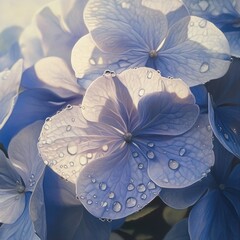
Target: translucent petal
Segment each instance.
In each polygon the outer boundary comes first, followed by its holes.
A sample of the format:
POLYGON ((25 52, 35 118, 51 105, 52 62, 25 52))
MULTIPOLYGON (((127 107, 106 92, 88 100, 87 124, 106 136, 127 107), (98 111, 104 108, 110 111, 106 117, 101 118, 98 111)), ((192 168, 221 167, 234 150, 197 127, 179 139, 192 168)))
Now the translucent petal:
POLYGON ((34 230, 40 238, 41 239, 46 239, 47 230, 46 221, 45 199, 44 195, 43 186, 43 182, 44 174, 42 174, 40 178, 37 182, 33 192, 32 193, 30 200, 29 206, 30 216, 33 223, 34 230))
POLYGON ((225 35, 229 42, 230 47, 231 51, 231 55, 236 57, 240 58, 240 35, 239 28, 237 28, 239 29, 234 32, 226 32, 225 35))
POLYGON ((65 179, 71 182, 75 182, 80 170, 91 161, 104 155, 108 155, 113 151, 119 147, 121 143, 121 139, 118 132, 114 129, 107 125, 99 123, 97 124, 91 123, 91 126, 83 117, 81 107, 68 105, 66 108, 56 115, 46 120, 41 133, 38 145, 39 150, 45 164, 49 165, 52 169, 65 179))
POLYGON ((176 22, 180 20, 180 19, 189 15, 187 8, 185 6, 182 1, 174 0, 170 1, 160 0, 143 0, 142 3, 143 5, 148 7, 152 9, 161 11, 164 15, 166 15, 168 23, 168 28, 169 28, 176 22))
POLYGON ((80 95, 84 94, 83 93, 83 92, 78 84, 76 79, 70 69, 65 62, 65 61, 59 58, 55 57, 47 57, 49 58, 44 58, 37 62, 34 67, 37 77, 39 78, 43 88, 46 88, 52 91, 60 96, 64 98, 79 94, 80 95))
POLYGON ((179 189, 170 189, 162 188, 162 189, 159 196, 163 201, 164 203, 173 208, 178 209, 184 209, 189 207, 195 204, 203 195, 207 190, 208 184, 208 179, 206 178, 188 187, 179 189))
POLYGON ((14 223, 10 224, 3 224, 0 228, 0 238, 3 239, 13 239, 20 240, 25 239, 40 240, 40 238, 35 234, 33 226, 29 213, 29 202, 30 194, 28 194, 25 200, 25 207, 24 211, 20 217, 14 223))
POLYGON ((90 35, 88 34, 81 38, 80 38, 73 48, 72 52, 71 61, 76 77, 83 78, 82 82, 87 78, 90 82, 94 80, 103 74, 105 70, 116 71, 114 72, 119 73, 126 69, 131 67, 133 68, 146 63, 148 56, 146 56, 141 53, 131 51, 126 53, 105 53, 98 49, 95 44, 90 35))
POLYGON ((138 106, 140 121, 139 119, 138 132, 136 129, 136 134, 142 136, 143 134, 150 135, 148 134, 157 135, 179 135, 187 131, 192 128, 195 123, 197 119, 199 114, 199 110, 198 106, 194 102, 194 98, 190 95, 183 99, 179 98, 176 93, 170 93, 166 91, 150 94, 141 99, 138 106))
POLYGON ((21 179, 17 172, 15 170, 10 160, 5 157, 4 153, 0 150, 0 222, 3 223, 11 223, 15 222, 17 218, 21 215, 24 209, 25 203, 25 195, 18 192, 17 189, 18 185, 20 188, 20 185, 24 191, 24 187, 22 184, 21 179))
POLYGON ((87 90, 84 98, 82 104, 82 114, 87 120, 96 122, 99 121, 110 125, 116 128, 123 133, 130 131, 137 122, 137 117, 136 109, 133 103, 133 101, 129 93, 128 89, 121 81, 120 74, 118 78, 115 73, 107 73, 95 80, 92 84, 87 90))
POLYGON ((156 197, 160 190, 149 178, 147 172, 147 161, 141 154, 138 148, 131 146, 127 146, 121 149, 121 155, 118 150, 107 156, 92 162, 82 170, 77 181, 77 194, 80 200, 90 213, 98 217, 104 218, 117 219, 124 217, 134 212, 138 211, 142 208, 154 198, 156 197))
POLYGON ((45 165, 43 163, 41 158, 38 153, 37 144, 40 133, 42 127, 43 121, 38 121, 23 129, 12 139, 9 145, 8 153, 12 163, 24 182, 26 187, 26 191, 32 191, 36 183, 39 179, 43 173, 45 165))
POLYGON ((173 226, 164 238, 163 240, 190 240, 190 238, 188 232, 188 219, 185 218, 173 226))
POLYGON ((190 214, 189 219, 189 230, 190 238, 193 239, 239 239, 240 235, 239 220, 234 210, 229 206, 229 202, 223 197, 219 191, 211 191, 196 204, 193 208, 190 214))
POLYGON ((237 190, 240 191, 240 184, 239 186, 240 179, 239 175, 240 167, 238 164, 232 171, 230 175, 229 176, 229 177, 226 182, 226 186, 230 188, 232 188, 237 191, 237 190))
POLYGON ((165 77, 169 76, 182 78, 189 86, 197 85, 222 76, 227 72, 230 62, 230 51, 227 39, 221 31, 214 25, 210 22, 198 17, 192 16, 183 18, 171 27, 163 45, 159 50, 158 56, 156 60, 156 65, 157 67, 165 77))
POLYGON ((198 120, 192 129, 185 133, 179 136, 166 136, 156 137, 152 139, 149 136, 149 143, 144 139, 139 142, 135 142, 140 145, 140 147, 148 159, 148 164, 149 168, 148 173, 150 178, 157 184, 162 187, 169 188, 181 188, 186 187, 198 181, 202 178, 205 177, 210 170, 209 169, 214 163, 214 156, 212 148, 212 132, 208 125, 207 115, 200 115, 198 120))
POLYGON ((206 113, 208 110, 208 93, 206 87, 202 84, 195 86, 190 88, 192 93, 194 96, 196 100, 196 103, 200 108, 201 113, 206 113))
POLYGON ((84 12, 84 17, 88 28, 93 38, 97 45, 102 51, 110 53, 113 52, 123 53, 132 50, 144 52, 147 54, 152 50, 156 50, 167 34, 167 20, 163 13, 143 6, 140 1, 136 0, 132 1, 121 0, 117 2, 112 0, 110 1, 104 0, 92 1, 94 0, 88 2, 84 12))
POLYGON ((14 135, 18 133, 21 129, 37 120, 43 120, 49 116, 55 113, 64 106, 66 106, 66 102, 79 101, 81 100, 81 96, 76 96, 69 98, 62 98, 58 96, 52 92, 46 89, 33 89, 21 92, 16 103, 13 111, 9 119, 6 123, 4 127, 0 131, 0 141, 7 147, 10 141, 14 135), (18 119, 18 121, 15 120, 18 119))
POLYGON ((20 84, 22 72, 23 64, 22 60, 17 61, 11 69, 12 70, 7 70, 0 73, 0 81, 1 85, 0 92, 0 97, 1 95, 0 102, 1 107, 0 116, 0 129, 1 129, 8 119, 13 110, 13 108, 17 99, 18 92, 20 84))

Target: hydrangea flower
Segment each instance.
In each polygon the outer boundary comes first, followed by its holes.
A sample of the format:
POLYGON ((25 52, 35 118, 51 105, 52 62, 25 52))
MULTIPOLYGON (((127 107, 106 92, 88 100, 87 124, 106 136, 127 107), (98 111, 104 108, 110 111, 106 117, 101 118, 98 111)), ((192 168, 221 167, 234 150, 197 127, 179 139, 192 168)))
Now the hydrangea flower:
POLYGON ((38 148, 45 163, 61 176, 69 181, 76 183, 77 195, 85 207, 94 215, 98 217, 114 219, 120 218, 139 210, 154 198, 161 191, 157 185, 164 187, 172 187, 181 188, 192 184, 202 178, 213 164, 214 160, 212 148, 212 133, 206 115, 199 115, 199 109, 191 92, 182 80, 164 78, 155 70, 143 67, 136 69, 129 69, 118 75, 108 72, 94 81, 87 90, 81 106, 69 106, 61 112, 46 120, 41 133, 38 148))
POLYGON ((0 239, 44 239, 45 235, 45 215, 43 201, 44 201, 42 187, 42 175, 45 167, 38 153, 37 146, 37 140, 42 126, 42 122, 37 122, 20 131, 12 140, 9 146, 8 151, 9 159, 7 159, 2 151, 0 151, 0 222, 4 224, 0 228, 0 239), (38 236, 34 233, 37 232, 38 236))
POLYGON ((236 240, 240 238, 240 217, 239 212, 240 190, 239 186, 240 180, 240 165, 238 164, 232 169, 231 163, 235 156, 229 152, 215 139, 214 149, 215 155, 215 163, 210 174, 203 180, 189 187, 181 189, 162 189, 160 196, 163 201, 172 207, 179 208, 185 208, 189 206, 194 205, 190 213, 188 223, 190 238, 193 239, 207 239, 211 240, 216 239, 231 239, 236 240))
POLYGON ((0 129, 2 128, 8 119, 12 111, 16 101, 20 84, 22 74, 22 70, 23 64, 22 60, 20 60, 16 63, 15 63, 11 70, 6 70, 0 73, 0 86, 1 84, 0 93, 0 103, 1 107, 0 114, 0 129))
POLYGON ((233 61, 226 75, 219 79, 210 81, 206 85, 211 97, 209 99, 209 117, 212 128, 214 133, 218 139, 224 146, 229 151, 239 158, 240 158, 240 126, 239 122, 240 116, 240 96, 239 92, 240 86, 240 79, 239 74, 240 60, 236 58, 233 58, 233 61), (216 80, 219 83, 216 84, 216 80))
POLYGON ((80 39, 73 48, 72 57, 72 65, 75 71, 76 76, 85 80, 94 79, 102 73, 105 69, 109 69, 120 72, 130 67, 134 67, 145 66, 160 70, 163 76, 180 77, 190 86, 206 82, 211 79, 223 76, 226 72, 230 63, 230 53, 228 41, 222 32, 212 23, 204 19, 194 16, 189 16, 187 11, 182 2, 175 0, 142 1, 138 0, 89 0, 84 11, 84 20, 90 33, 80 39))
POLYGON ((240 2, 235 0, 224 0, 220 1, 216 0, 183 0, 192 15, 200 16, 212 22, 223 31, 229 42, 231 51, 231 55, 236 57, 240 57, 240 2))

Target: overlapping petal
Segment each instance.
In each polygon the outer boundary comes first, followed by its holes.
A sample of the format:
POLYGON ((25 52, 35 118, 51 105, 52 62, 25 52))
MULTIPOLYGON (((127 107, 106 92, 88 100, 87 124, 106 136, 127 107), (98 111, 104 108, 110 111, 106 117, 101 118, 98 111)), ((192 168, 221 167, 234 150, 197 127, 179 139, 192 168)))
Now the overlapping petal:
POLYGON ((23 64, 22 60, 20 60, 16 63, 15 63, 11 70, 7 70, 0 73, 0 84, 1 82, 0 97, 1 95, 0 102, 1 107, 0 116, 0 129, 1 129, 8 119, 13 110, 13 108, 17 99, 17 96, 20 84, 22 74, 22 70, 23 64))
POLYGON ((139 210, 156 197, 160 190, 150 179, 147 172, 147 161, 141 154, 139 149, 133 146, 128 146, 121 149, 121 155, 118 150, 107 156, 92 162, 81 171, 77 183, 77 195, 85 207, 94 215, 102 218, 119 219, 139 210))
POLYGON ((159 50, 156 65, 161 72, 163 76, 181 77, 189 86, 197 85, 200 83, 205 83, 211 79, 223 76, 228 70, 230 63, 230 51, 228 41, 224 35, 215 25, 208 21, 198 17, 193 16, 189 17, 186 17, 180 20, 169 29, 168 35, 165 40, 163 45, 159 50))

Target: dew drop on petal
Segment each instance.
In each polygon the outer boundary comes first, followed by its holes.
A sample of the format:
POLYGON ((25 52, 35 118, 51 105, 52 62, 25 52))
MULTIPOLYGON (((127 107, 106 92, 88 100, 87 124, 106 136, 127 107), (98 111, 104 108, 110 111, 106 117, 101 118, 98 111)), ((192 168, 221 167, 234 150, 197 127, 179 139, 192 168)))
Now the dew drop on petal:
POLYGON ((150 142, 147 144, 148 147, 153 148, 155 146, 154 143, 150 142))
POLYGON ((103 207, 107 207, 108 203, 106 201, 102 201, 104 202, 101 202, 101 206, 103 207))
POLYGON ((164 177, 163 182, 168 183, 169 181, 166 177, 165 179, 164 177))
POLYGON ((138 192, 145 192, 146 190, 146 188, 144 184, 139 184, 137 187, 138 192))
POLYGON ((147 196, 144 192, 140 197, 141 197, 142 200, 146 200, 147 196))
POLYGON ((49 163, 46 159, 44 162, 47 166, 49 163))
POLYGON ((67 125, 66 130, 66 131, 70 131, 72 127, 70 126, 72 125, 67 125))
POLYGON ((92 58, 91 59, 90 57, 89 62, 91 65, 96 65, 96 61, 92 58))
POLYGON ((224 133, 224 137, 227 141, 229 138, 229 137, 227 133, 224 133))
POLYGON ((87 164, 88 163, 88 159, 84 156, 80 156, 79 159, 79 163, 83 166, 87 164))
POLYGON ((94 156, 93 155, 92 153, 87 153, 87 155, 86 155, 88 159, 90 159, 94 156))
POLYGON ((71 167, 74 166, 74 162, 71 161, 69 164, 71 167))
POLYGON ((151 180, 147 185, 147 188, 150 190, 152 190, 156 188, 155 182, 154 184, 151 180))
POLYGON ((139 156, 137 152, 133 152, 132 154, 134 158, 138 157, 139 156))
POLYGON ((108 196, 111 200, 112 199, 115 197, 115 193, 114 192, 110 192, 108 196))
POLYGON ((48 130, 49 129, 49 125, 45 124, 44 127, 45 130, 48 130))
POLYGON ((91 181, 92 183, 96 183, 96 179, 94 178, 92 178, 91 181))
POLYGON ((69 104, 65 107, 69 110, 73 108, 74 107, 70 104, 69 104))
POLYGON ((186 149, 184 148, 180 148, 179 153, 180 156, 182 156, 186 153, 186 149))
POLYGON ((120 202, 114 202, 113 205, 113 211, 116 212, 120 212, 122 208, 122 206, 120 202))
POLYGON ((176 160, 170 159, 168 163, 169 168, 173 170, 174 170, 178 169, 180 165, 176 160))
POLYGON ((109 148, 108 145, 103 145, 102 148, 103 151, 106 152, 107 152, 109 148))
POLYGON ((93 201, 89 199, 88 201, 87 199, 87 204, 90 205, 94 202, 93 201))
POLYGON ((59 155, 60 158, 63 158, 64 157, 64 153, 60 152, 59 155))
POLYGON ((124 2, 122 2, 121 5, 122 8, 125 9, 129 9, 130 7, 130 3, 124 2))
POLYGON ((100 190, 105 191, 107 187, 106 183, 102 182, 99 184, 99 186, 100 190))
POLYGON ((201 64, 203 65, 200 66, 200 72, 203 73, 207 72, 209 69, 209 64, 205 62, 201 64))
POLYGON ((149 70, 148 72, 147 70, 147 78, 150 79, 152 78, 153 74, 153 72, 149 70))
POLYGON ((202 172, 202 177, 206 177, 207 175, 207 173, 205 171, 203 174, 202 172))
POLYGON ((207 7, 208 9, 209 4, 206 0, 202 0, 201 2, 200 0, 198 4, 202 11, 206 11, 207 7))
POLYGON ((77 153, 78 147, 76 143, 74 142, 70 142, 67 147, 67 152, 71 155, 75 155, 77 153))
POLYGON ((135 198, 131 197, 127 199, 126 202, 126 207, 128 208, 132 208, 136 206, 137 202, 137 200, 135 198))
POLYGON ((207 23, 207 20, 203 19, 199 22, 199 27, 203 28, 206 27, 207 23))
POLYGON ((134 186, 132 183, 130 183, 127 188, 128 191, 130 191, 134 190, 135 187, 134 186))
POLYGON ((143 169, 144 167, 143 163, 139 163, 138 166, 139 169, 143 169))
POLYGON ((154 152, 153 151, 149 151, 147 152, 147 156, 149 159, 153 159, 155 156, 154 152))
POLYGON ((211 132, 209 131, 211 131, 211 126, 209 124, 207 127, 207 131, 211 132))
POLYGON ((138 93, 139 97, 141 97, 145 94, 145 90, 143 88, 141 89, 140 89, 138 93))

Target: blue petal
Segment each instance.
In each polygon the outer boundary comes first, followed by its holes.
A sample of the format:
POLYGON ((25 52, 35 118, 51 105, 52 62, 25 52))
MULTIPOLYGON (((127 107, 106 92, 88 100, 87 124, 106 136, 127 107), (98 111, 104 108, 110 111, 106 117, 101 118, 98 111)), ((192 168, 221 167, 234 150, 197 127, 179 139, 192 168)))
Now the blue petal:
POLYGON ((217 78, 223 76, 228 70, 230 62, 230 51, 227 39, 221 31, 216 26, 204 19, 193 16, 189 17, 185 17, 171 27, 163 45, 159 50, 158 56, 156 62, 157 69, 161 71, 162 75, 166 77, 170 76, 175 77, 179 77, 185 81, 190 86, 192 86, 207 82, 211 79, 217 78))
POLYGON ((140 148, 144 151, 144 155, 148 158, 149 170, 148 170, 150 178, 161 187, 170 188, 181 188, 186 187, 198 181, 202 178, 206 176, 214 162, 214 156, 212 148, 212 134, 211 129, 209 129, 207 117, 206 115, 200 115, 198 120, 192 129, 182 135, 171 137, 173 136, 164 136, 152 138, 148 137, 148 143, 145 139, 141 140, 140 148))
POLYGON ((193 208, 190 214, 189 219, 189 233, 191 239, 210 239, 208 240, 222 239, 226 240, 229 239, 238 240, 240 237, 240 223, 236 213, 229 205, 229 202, 223 196, 219 191, 211 191, 202 198, 193 208))
POLYGON ((200 108, 201 113, 206 113, 208 110, 208 93, 206 87, 202 84, 195 86, 190 88, 192 93, 194 96, 196 100, 196 103, 200 108))
POLYGON ((162 188, 162 189, 159 195, 163 202, 169 206, 176 209, 184 209, 195 204, 203 195, 207 190, 208 186, 209 180, 208 178, 204 178, 204 179, 188 187, 179 189, 170 189, 162 188))
POLYGON ((31 219, 29 213, 29 205, 30 193, 26 194, 25 207, 24 211, 20 217, 14 223, 10 224, 3 224, 0 228, 0 238, 3 239, 13 239, 18 240, 27 239, 36 240, 40 240, 40 239, 35 233, 31 219))
POLYGON ((147 172, 147 160, 142 156, 137 148, 132 146, 126 146, 121 149, 116 151, 110 155, 96 160, 92 162, 83 169, 78 178, 77 185, 77 194, 79 198, 88 211, 97 217, 115 219, 123 218, 124 217, 139 210, 151 201, 158 194, 160 190, 149 178, 147 172))
POLYGON ((15 170, 14 167, 9 159, 7 159, 2 151, 0 151, 0 222, 3 223, 12 223, 16 221, 22 213, 24 209, 25 203, 25 195, 18 192, 17 190, 18 182, 24 189, 24 186, 20 183, 22 183, 21 178, 15 170))
POLYGON ((238 26, 238 29, 236 31, 232 32, 226 32, 225 35, 229 42, 230 47, 231 51, 231 55, 236 57, 240 58, 240 41, 239 43, 240 35, 240 30, 238 26))
POLYGON ((162 12, 150 9, 144 6, 138 1, 126 1, 121 0, 117 2, 112 0, 110 1, 105 0, 89 1, 85 9, 84 16, 87 26, 96 44, 102 51, 110 53, 122 53, 131 50, 140 51, 148 55, 151 50, 156 50, 167 34, 167 20, 165 16, 162 12), (97 11, 93 10, 97 8, 97 11))
POLYGON ((1 107, 0 116, 0 129, 2 128, 10 116, 13 110, 15 103, 17 99, 18 93, 19 88, 22 74, 23 62, 24 61, 20 60, 16 63, 15 63, 11 70, 7 70, 0 73, 0 82, 1 86, 0 93, 0 103, 1 107))
POLYGON ((139 113, 140 118, 138 127, 139 131, 135 134, 143 136, 143 134, 150 135, 148 134, 157 135, 179 135, 184 133, 191 129, 195 123, 197 119, 199 114, 199 110, 198 106, 194 103, 194 99, 190 94, 187 99, 182 99, 178 97, 176 93, 170 93, 166 91, 162 92, 156 93, 145 96, 139 103, 138 107, 139 113))
POLYGON ((164 238, 163 240, 190 240, 190 238, 188 232, 188 219, 183 219, 172 227, 171 229, 164 238))
POLYGON ((18 134, 14 136, 9 145, 8 151, 9 157, 15 168, 21 177, 24 182, 27 191, 33 191, 36 183, 39 179, 43 173, 44 168, 45 166, 41 158, 38 153, 37 144, 40 133, 43 123, 43 121, 37 121, 21 130, 18 134))
POLYGON ((73 100, 73 98, 63 99, 56 95, 50 91, 45 89, 35 89, 29 90, 23 92, 19 94, 18 100, 12 113, 10 117, 4 127, 0 131, 0 142, 4 143, 5 146, 8 146, 9 142, 14 135, 18 132, 24 127, 32 123, 37 120, 42 120, 46 118, 56 112, 64 106, 69 101, 73 100))

